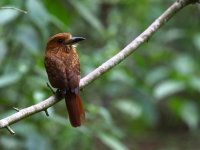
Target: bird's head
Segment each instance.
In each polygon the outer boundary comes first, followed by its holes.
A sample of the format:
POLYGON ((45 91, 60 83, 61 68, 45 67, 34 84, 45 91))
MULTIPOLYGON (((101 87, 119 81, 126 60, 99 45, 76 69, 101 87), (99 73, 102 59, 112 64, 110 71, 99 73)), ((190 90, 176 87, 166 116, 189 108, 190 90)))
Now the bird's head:
POLYGON ((85 38, 81 37, 71 37, 73 36, 69 33, 59 33, 53 36, 49 39, 47 44, 46 51, 52 50, 53 52, 53 50, 63 48, 67 50, 65 51, 69 51, 72 47, 73 46, 79 42, 85 40, 85 38))

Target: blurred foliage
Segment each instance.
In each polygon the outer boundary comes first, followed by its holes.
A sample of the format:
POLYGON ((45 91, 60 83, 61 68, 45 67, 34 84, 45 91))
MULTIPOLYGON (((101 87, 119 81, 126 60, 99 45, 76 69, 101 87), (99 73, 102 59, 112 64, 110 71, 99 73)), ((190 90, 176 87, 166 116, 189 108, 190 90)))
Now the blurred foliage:
MULTIPOLYGON (((86 87, 82 93, 86 114, 86 121, 82 127, 74 129, 69 125, 65 105, 63 101, 49 109, 50 117, 46 118, 43 112, 37 114, 11 126, 18 134, 12 137, 7 130, 0 130, 0 149, 5 150, 62 150, 66 149, 75 150, 79 149, 84 150, 94 149, 99 150, 131 150, 166 150, 199 149, 199 140, 200 78, 200 34, 199 30, 200 22, 199 18, 200 12, 197 6, 193 5, 186 8, 179 13, 163 27, 136 52, 120 64, 86 87)), ((49 36, 61 32, 70 32, 74 35, 86 37, 88 39, 79 45, 78 52, 80 56, 82 77, 87 74, 118 52, 137 36, 165 10, 174 1, 142 0, 138 1, 130 0, 81 0, 60 0, 56 1, 50 0, 17 0, 0 0, 0 6, 10 6, 26 10, 28 15, 11 9, 0 9, 0 119, 14 113, 13 107, 24 108, 44 100, 52 94, 46 86, 47 78, 44 68, 43 59, 45 46, 49 36)))

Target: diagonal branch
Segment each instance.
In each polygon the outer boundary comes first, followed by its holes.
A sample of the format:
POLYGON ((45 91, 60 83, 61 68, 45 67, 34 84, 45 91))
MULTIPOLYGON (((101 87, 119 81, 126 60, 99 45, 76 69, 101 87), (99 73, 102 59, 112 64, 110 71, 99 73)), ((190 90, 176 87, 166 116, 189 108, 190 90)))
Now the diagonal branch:
MULTIPOLYGON (((148 28, 129 44, 117 54, 97 68, 93 71, 83 78, 81 79, 80 83, 80 87, 81 89, 99 77, 104 73, 111 69, 122 61, 137 49, 140 45, 146 41, 161 27, 171 18, 179 11, 186 6, 192 3, 197 2, 199 2, 196 0, 178 0, 172 4, 164 13, 151 24, 148 28)), ((14 114, 5 118, 0 120, 0 128, 10 128, 9 125, 13 124, 27 117, 39 112, 44 111, 45 111, 63 98, 62 96, 58 97, 59 96, 52 96, 47 99, 39 103, 26 108, 20 110, 14 114)))
POLYGON ((0 9, 12 9, 22 13, 27 14, 27 11, 17 8, 13 7, 5 6, 4 7, 0 7, 0 9))

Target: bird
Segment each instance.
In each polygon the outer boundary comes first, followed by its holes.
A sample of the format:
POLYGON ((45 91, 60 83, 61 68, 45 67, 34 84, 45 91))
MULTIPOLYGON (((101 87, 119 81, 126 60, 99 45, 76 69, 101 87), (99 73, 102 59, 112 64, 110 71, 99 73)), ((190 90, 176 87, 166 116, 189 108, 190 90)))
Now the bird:
POLYGON ((70 122, 73 128, 74 127, 80 127, 85 118, 85 113, 83 109, 82 101, 80 95, 79 83, 80 81, 80 64, 78 55, 76 51, 76 44, 81 41, 85 40, 85 38, 81 37, 73 37, 70 33, 66 32, 62 33, 60 33, 56 34, 49 38, 49 39, 46 46, 44 59, 44 63, 48 78, 50 83, 52 87, 64 92, 64 96, 67 109, 70 122))

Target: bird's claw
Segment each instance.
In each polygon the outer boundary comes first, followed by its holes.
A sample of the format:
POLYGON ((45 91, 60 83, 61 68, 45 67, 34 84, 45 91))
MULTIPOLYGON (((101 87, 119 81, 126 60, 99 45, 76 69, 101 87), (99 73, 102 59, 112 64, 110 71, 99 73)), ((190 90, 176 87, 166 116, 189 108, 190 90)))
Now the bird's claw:
POLYGON ((66 93, 65 90, 57 89, 55 93, 56 96, 59 97, 64 97, 65 93, 66 93))

